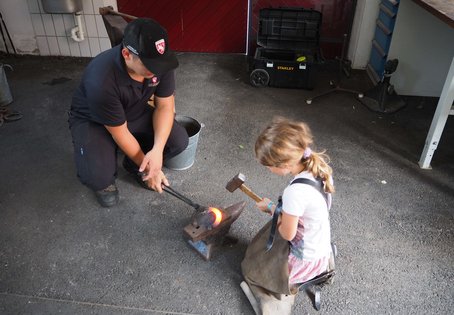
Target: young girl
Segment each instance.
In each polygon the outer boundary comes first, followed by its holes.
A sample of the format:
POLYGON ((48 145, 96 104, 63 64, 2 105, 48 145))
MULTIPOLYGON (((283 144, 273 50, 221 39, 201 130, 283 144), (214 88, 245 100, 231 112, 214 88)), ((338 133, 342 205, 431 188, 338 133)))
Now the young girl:
MULTIPOLYGON (((281 237, 290 242, 290 248, 288 256, 288 284, 292 292, 296 293, 298 285, 315 277, 328 270, 331 252, 329 209, 331 205, 331 195, 334 191, 331 175, 333 170, 327 163, 327 155, 310 150, 313 140, 310 128, 304 123, 282 118, 275 118, 272 122, 259 136, 255 145, 255 151, 258 161, 273 173, 281 176, 290 175, 294 177, 290 183, 285 189, 282 196, 282 210, 277 226, 277 230, 281 237), (311 185, 292 182, 300 178, 307 179, 315 183, 320 182, 320 190, 311 185)), ((256 204, 261 211, 273 214, 277 206, 268 198, 264 199, 256 204)), ((262 286, 266 289, 266 285, 262 286)))
MULTIPOLYGON (((292 181, 298 178, 304 178, 314 181, 321 180, 326 197, 315 188, 305 184, 292 184, 286 187, 282 196, 282 213, 278 227, 278 231, 282 237, 290 242, 290 250, 288 262, 289 272, 289 285, 298 284, 309 280, 322 273, 327 271, 331 250, 330 227, 328 211, 331 205, 331 193, 335 192, 332 183, 332 169, 327 163, 326 155, 311 150, 313 139, 311 131, 305 123, 293 121, 281 118, 277 118, 260 134, 256 142, 255 151, 258 161, 276 175, 284 176, 290 174, 295 177, 292 181)), ((273 213, 276 207, 267 197, 256 205, 261 210, 273 213)))

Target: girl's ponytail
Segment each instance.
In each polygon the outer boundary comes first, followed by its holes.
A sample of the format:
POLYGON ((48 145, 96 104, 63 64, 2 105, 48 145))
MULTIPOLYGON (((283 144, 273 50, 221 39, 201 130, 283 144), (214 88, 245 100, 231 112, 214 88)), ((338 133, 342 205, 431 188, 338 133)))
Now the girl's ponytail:
POLYGON ((306 148, 304 152, 303 157, 301 161, 304 166, 306 171, 312 173, 315 178, 320 177, 324 183, 324 188, 325 192, 330 193, 334 193, 335 189, 331 180, 332 172, 332 168, 328 165, 329 157, 325 153, 325 151, 321 152, 313 152, 310 148, 306 148), (311 154, 306 157, 307 150, 310 150, 311 154))

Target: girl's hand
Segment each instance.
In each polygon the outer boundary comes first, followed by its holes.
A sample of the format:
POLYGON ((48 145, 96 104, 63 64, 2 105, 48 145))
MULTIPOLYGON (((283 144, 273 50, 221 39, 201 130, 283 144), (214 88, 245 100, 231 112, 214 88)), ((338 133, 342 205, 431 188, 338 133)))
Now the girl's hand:
POLYGON ((258 207, 261 211, 272 215, 274 212, 276 206, 272 202, 271 200, 267 198, 263 198, 261 201, 256 203, 257 209, 258 207), (271 202, 271 207, 270 205, 271 202))

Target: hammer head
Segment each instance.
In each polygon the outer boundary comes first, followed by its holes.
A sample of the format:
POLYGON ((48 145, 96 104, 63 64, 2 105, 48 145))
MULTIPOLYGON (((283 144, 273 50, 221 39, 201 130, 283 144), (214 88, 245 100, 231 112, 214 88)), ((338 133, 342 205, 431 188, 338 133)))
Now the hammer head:
POLYGON ((228 191, 232 192, 241 187, 245 181, 245 175, 241 173, 239 173, 234 177, 227 183, 226 188, 228 191))
POLYGON ((111 6, 107 6, 105 7, 100 7, 99 10, 99 14, 102 15, 106 15, 111 13, 112 11, 113 13, 113 7, 111 6))

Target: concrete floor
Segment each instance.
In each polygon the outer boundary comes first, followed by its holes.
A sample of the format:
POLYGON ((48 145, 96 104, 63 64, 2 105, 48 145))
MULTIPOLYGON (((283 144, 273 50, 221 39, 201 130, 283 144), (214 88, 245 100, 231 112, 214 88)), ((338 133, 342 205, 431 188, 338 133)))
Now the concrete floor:
MULTIPOLYGON (((454 232, 454 121, 450 118, 432 162, 433 170, 421 170, 417 164, 436 105, 436 99, 406 97, 407 107, 391 116, 373 113, 357 102, 352 94, 334 93, 306 105, 304 99, 328 88, 329 79, 336 76, 329 65, 320 67, 316 90, 265 88, 254 88, 248 82, 247 64, 244 55, 179 54, 180 66, 177 71, 177 110, 179 114, 193 117, 204 125, 200 134, 194 166, 184 171, 165 171, 173 187, 200 204, 224 207, 246 199, 247 207, 229 232, 240 240, 238 245, 215 251, 211 261, 205 262, 185 243, 182 232, 192 213, 192 208, 172 196, 143 190, 120 166, 117 184, 121 194, 120 204, 109 209, 99 207, 92 192, 77 181, 72 156, 72 146, 66 118, 72 94, 89 59, 29 57, 5 57, 2 62, 11 64, 15 71, 7 73, 14 99, 10 107, 23 113, 23 119, 0 126, 0 314, 254 314, 239 286, 241 281, 240 264, 248 243, 268 218, 255 209, 254 202, 240 192, 229 193, 224 186, 239 171, 247 176, 247 185, 260 195, 277 198, 289 179, 276 177, 255 161, 253 151, 254 139, 275 114, 307 121, 314 132, 317 149, 326 149, 331 158, 337 192, 331 214, 332 233, 339 252, 335 282, 322 290, 322 314, 451 314, 454 307, 454 232)), ((303 292, 297 296, 294 314, 316 314, 307 295, 303 292)), ((343 81, 344 85, 363 90, 370 88, 363 72, 343 81)))

